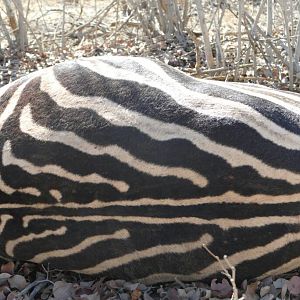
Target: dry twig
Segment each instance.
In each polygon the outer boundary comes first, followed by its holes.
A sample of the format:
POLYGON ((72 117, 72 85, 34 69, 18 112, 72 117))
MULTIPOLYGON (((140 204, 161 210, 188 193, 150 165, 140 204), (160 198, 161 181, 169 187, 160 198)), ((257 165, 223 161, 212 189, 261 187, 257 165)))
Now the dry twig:
POLYGON ((222 272, 221 273, 226 276, 229 280, 232 286, 233 291, 232 295, 231 300, 243 300, 244 298, 245 297, 238 298, 238 290, 235 282, 236 278, 236 269, 229 261, 226 255, 223 256, 223 259, 226 265, 225 266, 221 259, 220 258, 210 251, 206 245, 204 244, 203 243, 203 248, 218 262, 222 270, 222 272), (229 272, 227 269, 230 269, 231 271, 231 275, 229 272))

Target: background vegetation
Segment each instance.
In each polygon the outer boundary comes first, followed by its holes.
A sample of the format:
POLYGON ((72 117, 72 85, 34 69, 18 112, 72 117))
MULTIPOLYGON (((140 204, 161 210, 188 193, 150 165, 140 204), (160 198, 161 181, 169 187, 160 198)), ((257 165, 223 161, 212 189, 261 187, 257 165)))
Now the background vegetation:
POLYGON ((299 0, 177 0, 31 0, 0 0, 0 84, 2 85, 28 72, 51 65, 59 61, 84 56, 100 55, 104 54, 123 55, 155 56, 165 62, 202 77, 213 77, 213 79, 257 82, 295 90, 299 90, 300 25, 299 20, 300 7, 299 0))

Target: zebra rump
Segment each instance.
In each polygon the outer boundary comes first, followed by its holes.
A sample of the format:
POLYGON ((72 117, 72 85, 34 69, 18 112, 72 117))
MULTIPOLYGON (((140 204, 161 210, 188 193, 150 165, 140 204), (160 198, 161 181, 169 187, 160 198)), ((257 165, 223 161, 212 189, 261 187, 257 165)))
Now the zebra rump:
POLYGON ((217 256, 227 255, 230 262, 237 267, 238 278, 255 278, 288 271, 300 265, 300 227, 300 98, 297 94, 279 91, 257 85, 217 82, 194 79, 177 70, 151 59, 130 57, 94 57, 60 64, 34 73, 2 88, 0 94, 0 256, 48 264, 52 267, 89 274, 100 274, 114 278, 135 279, 151 283, 173 280, 175 276, 183 281, 208 278, 221 269, 219 265, 203 248, 203 243, 217 256))

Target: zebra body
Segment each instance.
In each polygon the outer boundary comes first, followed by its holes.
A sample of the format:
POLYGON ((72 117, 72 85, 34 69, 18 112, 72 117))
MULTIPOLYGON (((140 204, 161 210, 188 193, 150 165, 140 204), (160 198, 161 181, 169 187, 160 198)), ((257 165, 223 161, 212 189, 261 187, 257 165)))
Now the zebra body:
POLYGON ((159 282, 173 280, 175 276, 183 280, 192 280, 210 277, 219 270, 219 264, 202 248, 203 243, 215 254, 221 256, 225 254, 236 267, 240 278, 258 277, 284 272, 299 266, 300 233, 299 229, 300 211, 300 99, 298 95, 249 84, 222 83, 194 79, 164 64, 146 58, 102 57, 62 63, 51 68, 36 72, 5 87, 0 90, 0 255, 47 264, 53 267, 72 270, 88 274, 100 273, 107 276, 142 280, 146 282, 159 282))

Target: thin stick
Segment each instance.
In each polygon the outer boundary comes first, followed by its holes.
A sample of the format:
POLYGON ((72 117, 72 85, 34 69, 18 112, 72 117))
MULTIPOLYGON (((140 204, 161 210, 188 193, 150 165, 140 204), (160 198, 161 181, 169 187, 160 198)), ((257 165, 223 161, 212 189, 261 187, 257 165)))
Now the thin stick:
POLYGON ((286 1, 284 0, 282 0, 279 2, 282 9, 284 19, 286 36, 287 40, 288 47, 288 51, 289 63, 288 62, 289 70, 289 90, 293 90, 293 56, 291 42, 290 38, 289 25, 287 14, 286 1))
MULTIPOLYGON (((103 9, 101 9, 89 20, 85 23, 79 26, 72 30, 73 31, 68 32, 67 36, 71 36, 77 32, 77 31, 81 30, 86 27, 88 26, 96 19, 101 15, 106 15, 109 11, 111 8, 115 6, 117 1, 115 0, 113 0, 108 6, 103 9)), ((101 16, 101 22, 103 18, 101 16)), ((97 21, 98 23, 98 20, 97 21)))
POLYGON ((202 0, 196 0, 197 11, 201 29, 203 37, 205 53, 207 62, 208 68, 213 68, 214 66, 214 61, 211 47, 210 42, 209 33, 207 29, 205 18, 204 11, 202 3, 202 0))
POLYGON ((225 275, 229 280, 232 286, 233 291, 232 295, 231 300, 241 300, 243 299, 243 297, 240 299, 238 297, 238 290, 235 282, 236 278, 236 270, 234 266, 230 263, 227 256, 225 254, 223 257, 224 263, 225 261, 226 266, 225 266, 218 256, 217 256, 211 251, 208 248, 205 244, 203 244, 203 248, 218 262, 221 267, 222 271, 221 273, 225 275), (229 273, 227 269, 229 269, 231 270, 231 274, 229 273))
POLYGON ((201 74, 207 74, 220 72, 225 71, 235 70, 233 69, 238 68, 242 68, 249 67, 253 67, 253 63, 250 63, 246 64, 242 64, 235 66, 236 65, 232 66, 222 67, 208 70, 204 70, 199 73, 201 74))
POLYGON ((62 53, 61 51, 62 56, 64 56, 65 44, 65 5, 66 7, 65 3, 65 0, 62 0, 63 3, 61 4, 63 5, 62 10, 63 11, 62 18, 62 32, 61 43, 61 47, 62 53))
MULTIPOLYGON (((275 0, 267 0, 267 24, 266 35, 271 38, 273 34, 272 35, 273 17, 273 1, 275 0)), ((266 50, 268 57, 268 58, 271 64, 274 61, 271 47, 267 44, 266 46, 266 50)))
POLYGON ((9 44, 9 45, 11 49, 13 47, 13 43, 10 37, 8 30, 4 21, 2 18, 1 13, 0 14, 0 25, 5 36, 7 41, 9 44))
MULTIPOLYGON (((242 20, 244 13, 244 0, 240 0, 238 8, 239 8, 238 15, 238 40, 237 55, 235 63, 237 66, 240 62, 241 58, 241 32, 242 20)), ((236 68, 235 73, 235 79, 237 82, 238 76, 238 68, 236 68)))

